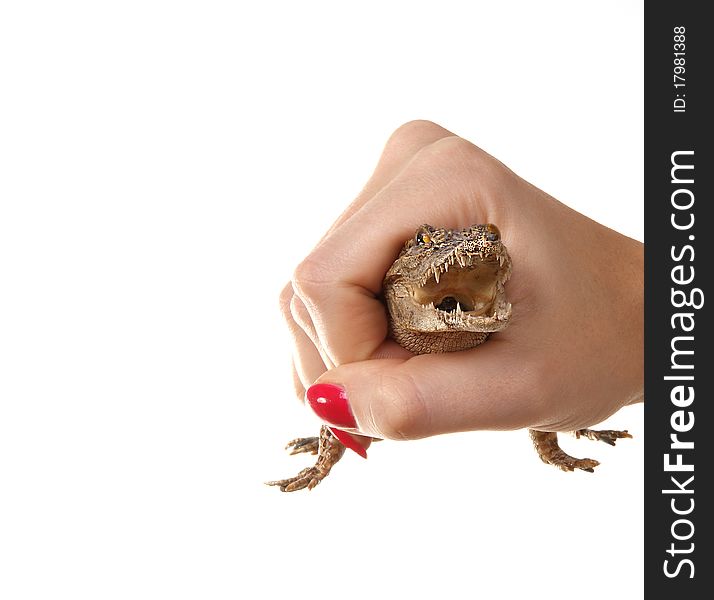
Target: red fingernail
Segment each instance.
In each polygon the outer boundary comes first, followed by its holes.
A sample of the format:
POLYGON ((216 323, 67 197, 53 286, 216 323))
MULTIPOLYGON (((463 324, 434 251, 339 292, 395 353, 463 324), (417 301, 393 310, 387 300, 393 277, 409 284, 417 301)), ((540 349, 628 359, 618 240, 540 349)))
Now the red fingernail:
POLYGON ((331 425, 344 428, 356 428, 356 422, 349 405, 345 389, 337 385, 326 383, 318 383, 309 387, 306 393, 306 398, 309 405, 319 418, 331 425))
POLYGON ((348 433, 338 429, 331 427, 329 428, 331 433, 344 445, 366 459, 367 455, 366 449, 354 439, 354 437, 348 433))

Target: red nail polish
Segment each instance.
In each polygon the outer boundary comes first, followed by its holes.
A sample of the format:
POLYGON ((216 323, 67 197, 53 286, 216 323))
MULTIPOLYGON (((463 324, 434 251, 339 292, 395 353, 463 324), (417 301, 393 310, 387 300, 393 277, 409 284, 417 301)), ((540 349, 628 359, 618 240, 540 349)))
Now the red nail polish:
POLYGON ((326 383, 318 383, 309 387, 306 393, 306 398, 309 405, 319 418, 331 425, 344 428, 356 428, 356 422, 349 405, 345 389, 337 385, 326 383))
POLYGON ((346 432, 332 427, 329 427, 331 433, 344 445, 366 459, 367 457, 367 453, 365 448, 355 440, 353 436, 346 432))

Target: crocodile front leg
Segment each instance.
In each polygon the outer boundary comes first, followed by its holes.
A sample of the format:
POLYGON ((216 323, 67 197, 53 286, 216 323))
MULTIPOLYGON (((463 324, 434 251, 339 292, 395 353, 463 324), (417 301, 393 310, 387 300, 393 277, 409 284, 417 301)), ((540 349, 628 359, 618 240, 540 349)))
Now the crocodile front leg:
POLYGON ((287 447, 293 447, 292 455, 301 452, 310 452, 314 454, 315 441, 317 441, 317 461, 315 465, 302 470, 294 477, 286 479, 266 482, 267 485, 278 486, 282 492, 291 492, 306 488, 310 490, 319 484, 329 473, 331 469, 342 457, 345 451, 345 446, 332 434, 327 426, 321 426, 319 438, 301 438, 290 442, 287 447))

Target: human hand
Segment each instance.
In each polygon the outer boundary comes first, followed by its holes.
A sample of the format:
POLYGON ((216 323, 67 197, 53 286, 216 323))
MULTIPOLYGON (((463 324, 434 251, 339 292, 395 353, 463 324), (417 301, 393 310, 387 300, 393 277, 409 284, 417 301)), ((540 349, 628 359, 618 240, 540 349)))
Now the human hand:
MULTIPOLYGON (((314 382, 341 385, 356 426, 343 429, 375 438, 410 439, 466 430, 531 428, 546 431, 578 430, 602 421, 625 405, 643 400, 643 245, 585 217, 532 186, 476 146, 431 122, 417 121, 402 126, 391 137, 370 181, 295 272, 281 296, 282 310, 293 337, 296 391, 301 398, 314 382), (378 297, 384 275, 405 242, 423 222, 439 227, 460 228, 479 223, 496 223, 513 261, 513 274, 505 289, 514 311, 509 326, 475 349, 452 353, 414 356, 387 338, 387 310, 378 297)), ((365 448, 369 439, 358 438, 365 448)))

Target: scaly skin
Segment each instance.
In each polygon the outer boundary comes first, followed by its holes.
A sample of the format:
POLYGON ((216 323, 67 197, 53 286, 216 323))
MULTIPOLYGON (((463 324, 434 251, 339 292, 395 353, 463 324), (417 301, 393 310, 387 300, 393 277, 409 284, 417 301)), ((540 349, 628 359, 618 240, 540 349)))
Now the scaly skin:
MULTIPOLYGON (((389 335, 404 348, 415 354, 452 352, 472 348, 485 342, 490 334, 501 330, 509 324, 512 308, 505 298, 505 284, 511 275, 512 263, 497 227, 490 223, 459 230, 436 229, 428 225, 421 226, 406 244, 386 275, 382 286, 389 317, 389 335)), ((292 453, 309 452, 318 454, 317 465, 300 472, 296 477, 267 483, 288 492, 316 486, 344 454, 344 446, 323 426, 319 438, 294 439, 288 446, 293 448, 292 453)), ((591 472, 599 463, 592 459, 577 459, 566 454, 558 445, 557 433, 532 430, 528 431, 541 460, 564 471, 581 470, 591 472)), ((625 431, 598 431, 582 429, 573 434, 613 445, 617 439, 632 437, 625 431)))

